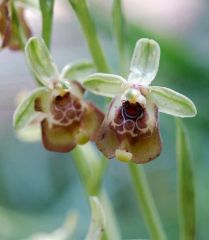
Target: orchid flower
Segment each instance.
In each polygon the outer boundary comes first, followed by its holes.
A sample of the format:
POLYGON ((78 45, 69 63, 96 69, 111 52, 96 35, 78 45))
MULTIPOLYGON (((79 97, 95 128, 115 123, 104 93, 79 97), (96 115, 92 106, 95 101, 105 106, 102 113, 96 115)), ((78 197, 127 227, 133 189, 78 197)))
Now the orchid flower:
POLYGON ((78 79, 78 74, 82 75, 92 69, 93 65, 87 62, 78 63, 67 65, 60 74, 43 40, 39 38, 32 37, 26 45, 25 52, 31 70, 36 78, 42 86, 32 91, 29 96, 25 98, 17 108, 14 114, 14 127, 17 131, 24 128, 33 123, 38 121, 41 125, 42 139, 44 147, 50 151, 65 152, 72 150, 77 144, 83 144, 89 140, 94 140, 95 134, 98 130, 104 118, 104 114, 91 103, 82 100, 83 95, 85 90, 77 80, 76 82, 74 78, 78 79))
POLYGON ((23 6, 17 4, 13 1, 9 0, 1 0, 0 3, 0 49, 3 48, 7 47, 11 49, 12 50, 17 50, 21 49, 21 41, 24 41, 31 36, 31 31, 24 17, 24 13, 25 9, 23 6), (20 33, 21 30, 21 35, 20 33))
POLYGON ((132 59, 130 66, 130 71, 127 80, 120 76, 111 74, 96 73, 89 76, 83 81, 83 85, 89 90, 96 94, 113 98, 105 118, 99 131, 96 140, 97 147, 101 150, 106 157, 111 158, 115 157, 122 161, 132 161, 136 163, 145 163, 157 157, 161 152, 161 139, 159 131, 158 112, 162 112, 179 117, 192 117, 196 115, 196 110, 195 106, 191 100, 183 95, 168 88, 157 86, 150 86, 157 73, 159 67, 160 53, 160 47, 156 41, 149 39, 140 39, 136 44, 132 59))

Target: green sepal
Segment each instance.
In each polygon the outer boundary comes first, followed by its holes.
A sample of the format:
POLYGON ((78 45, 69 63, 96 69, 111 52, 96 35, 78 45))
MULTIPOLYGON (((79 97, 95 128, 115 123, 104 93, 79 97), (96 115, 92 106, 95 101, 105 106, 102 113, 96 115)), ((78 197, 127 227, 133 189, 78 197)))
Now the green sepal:
POLYGON ((171 89, 163 87, 155 86, 151 86, 150 88, 149 86, 150 92, 148 95, 157 106, 160 112, 163 112, 174 116, 181 117, 193 117, 198 113, 194 104, 190 99, 183 95, 171 89))
POLYGON ((150 84, 155 77, 158 71, 159 66, 160 54, 160 49, 159 44, 155 41, 151 39, 141 38, 143 39, 138 40, 135 46, 134 52, 132 58, 130 66, 130 72, 128 77, 128 81, 131 82, 147 86, 150 85, 150 84))
POLYGON ((59 75, 58 70, 52 58, 46 45, 42 39, 37 37, 33 37, 28 40, 28 41, 25 48, 25 54, 31 70, 35 76, 44 86, 51 87, 52 83, 52 82, 59 81, 59 75))
POLYGON ((114 97, 122 93, 123 91, 122 85, 128 82, 123 78, 117 75, 111 74, 96 73, 89 76, 83 82, 84 87, 91 91, 92 92, 99 95, 109 97, 114 97))
POLYGON ((86 61, 79 61, 68 64, 64 67, 61 73, 61 79, 67 80, 68 81, 75 80, 79 81, 80 79, 82 82, 82 79, 92 73, 95 68, 94 64, 92 62, 86 61))
POLYGON ((38 97, 42 97, 46 94, 48 95, 49 92, 47 88, 46 87, 42 87, 37 89, 36 89, 27 97, 22 101, 15 111, 13 118, 13 125, 16 130, 22 129, 23 128, 36 117, 37 117, 37 112, 36 112, 34 107, 35 101, 38 97))

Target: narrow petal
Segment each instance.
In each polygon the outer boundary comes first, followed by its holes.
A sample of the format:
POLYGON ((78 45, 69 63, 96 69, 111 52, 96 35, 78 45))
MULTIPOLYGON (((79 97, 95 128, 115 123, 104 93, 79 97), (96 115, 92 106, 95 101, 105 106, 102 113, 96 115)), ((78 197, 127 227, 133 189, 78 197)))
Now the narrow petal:
POLYGON ((168 88, 156 86, 153 86, 149 88, 151 90, 149 95, 148 95, 155 103, 158 107, 159 111, 162 112, 175 116, 180 117, 193 117, 198 113, 194 104, 190 99, 183 95, 175 91, 168 88))
POLYGON ((149 134, 142 135, 136 138, 127 138, 123 140, 120 146, 120 149, 124 150, 132 154, 132 160, 136 163, 145 163, 150 161, 156 158, 156 157, 160 155, 161 149, 161 140, 158 127, 157 127, 150 136, 149 134))
POLYGON ((42 39, 37 37, 34 37, 30 38, 26 45, 25 49, 25 53, 30 67, 32 72, 33 72, 36 77, 40 82, 42 84, 45 86, 52 87, 54 82, 56 82, 59 80, 59 76, 57 68, 54 62, 53 61, 51 56, 46 45, 42 39))
POLYGON ((86 61, 80 61, 78 62, 74 62, 65 66, 62 71, 61 74, 61 78, 70 82, 71 80, 75 79, 79 81, 82 81, 82 79, 93 72, 94 68, 94 64, 92 62, 86 61))
POLYGON ((19 105, 15 111, 13 119, 13 125, 16 130, 18 130, 24 127, 28 124, 36 117, 37 117, 37 113, 35 107, 35 102, 37 98, 42 98, 44 99, 49 93, 47 88, 46 87, 42 87, 37 89, 36 89, 30 93, 30 95, 24 99, 20 105, 19 105))
POLYGON ((91 103, 87 103, 87 109, 83 116, 82 120, 81 121, 81 129, 83 129, 88 135, 90 139, 94 141, 100 127, 104 119, 104 113, 100 110, 93 104, 91 103))
POLYGON ((148 86, 152 81, 155 77, 158 71, 159 66, 160 54, 160 48, 158 43, 153 40, 144 38, 137 41, 132 58, 131 64, 130 67, 130 72, 128 78, 128 82, 139 83, 137 84, 148 86))
POLYGON ((117 75, 111 74, 96 73, 89 76, 85 79, 84 78, 83 84, 87 89, 96 94, 103 96, 109 97, 113 97, 119 95, 123 90, 122 85, 125 83, 127 83, 125 79, 117 75))
POLYGON ((79 122, 75 122, 72 124, 68 126, 54 125, 54 124, 50 126, 47 120, 43 120, 41 124, 42 130, 42 138, 43 144, 46 149, 50 151, 61 152, 67 152, 73 149, 76 145, 76 135, 79 131, 79 122))
POLYGON ((78 98, 82 98, 82 96, 83 96, 85 92, 85 88, 77 81, 73 80, 71 80, 70 86, 70 90, 73 94, 74 95, 78 97, 78 98))

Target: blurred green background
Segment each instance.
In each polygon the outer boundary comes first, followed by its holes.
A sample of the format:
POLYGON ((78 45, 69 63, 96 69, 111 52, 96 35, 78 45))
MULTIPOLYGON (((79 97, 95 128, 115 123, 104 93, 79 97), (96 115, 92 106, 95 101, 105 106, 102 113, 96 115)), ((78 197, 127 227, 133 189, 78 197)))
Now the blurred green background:
MULTIPOLYGON (((25 239, 37 232, 49 232, 61 226, 70 210, 76 210, 80 216, 75 236, 76 240, 83 239, 88 228, 90 214, 85 194, 73 161, 70 154, 62 154, 47 152, 40 143, 25 143, 18 140, 12 128, 12 117, 15 106, 15 96, 23 89, 31 89, 35 87, 32 77, 27 67, 23 53, 4 50, 0 52, 0 198, 0 240, 14 240, 25 239)), ((161 47, 161 57, 160 70, 153 84, 170 87, 184 94, 192 99, 197 106, 198 114, 195 119, 185 119, 184 122, 188 129, 195 172, 195 182, 197 201, 197 239, 204 240, 208 239, 209 233, 209 211, 208 207, 209 199, 209 152, 208 148, 209 138, 209 10, 208 1, 204 0, 197 1, 181 0, 164 1, 166 0, 150 1, 124 0, 123 5, 127 22, 124 26, 129 59, 124 61, 128 63, 136 41, 142 37, 149 37, 158 41, 161 47)), ((163 141, 163 150, 161 156, 144 166, 158 208, 169 239, 178 239, 178 207, 176 189, 175 128, 175 119, 167 115, 161 114, 160 119, 161 134, 163 141)), ((126 164, 112 160, 108 166, 104 180, 104 186, 114 206, 123 239, 149 238, 146 228, 137 205, 126 164)), ((61 68, 70 61, 82 58, 90 58, 88 50, 78 22, 67 1, 58 0, 55 5, 54 27, 53 31, 52 52, 56 63, 61 68)), ((119 73, 118 55, 111 20, 111 0, 105 1, 90 0, 89 5, 93 16, 107 57, 114 73, 119 73)), ((41 29, 40 13, 35 10, 27 10, 27 17, 35 35, 40 35, 41 29)), ((93 97, 94 102, 98 102, 97 97, 93 97)))

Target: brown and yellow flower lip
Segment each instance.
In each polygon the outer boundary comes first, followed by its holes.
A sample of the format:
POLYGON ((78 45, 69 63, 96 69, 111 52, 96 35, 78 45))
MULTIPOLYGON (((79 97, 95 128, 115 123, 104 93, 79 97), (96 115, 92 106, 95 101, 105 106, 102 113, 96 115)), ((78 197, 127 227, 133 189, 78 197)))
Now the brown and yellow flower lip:
POLYGON ((138 163, 144 163, 154 159, 160 154, 161 150, 161 140, 159 132, 158 119, 158 110, 155 104, 151 101, 147 100, 146 107, 140 105, 138 102, 133 104, 128 101, 121 101, 121 97, 116 97, 110 105, 108 112, 100 130, 97 136, 96 142, 97 146, 103 153, 107 158, 112 158, 121 150, 128 153, 131 157, 131 161, 138 163))

